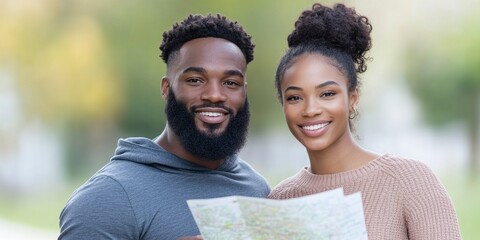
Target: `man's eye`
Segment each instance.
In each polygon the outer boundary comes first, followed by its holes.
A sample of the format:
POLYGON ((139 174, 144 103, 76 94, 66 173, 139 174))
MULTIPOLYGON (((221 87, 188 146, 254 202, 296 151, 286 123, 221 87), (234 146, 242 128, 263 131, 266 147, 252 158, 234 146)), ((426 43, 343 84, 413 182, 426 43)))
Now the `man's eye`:
POLYGON ((224 84, 228 86, 240 86, 240 84, 235 81, 226 81, 224 84))
POLYGON ((223 84, 228 87, 238 87, 242 85, 237 81, 233 80, 232 80, 228 80, 223 83, 223 84))
POLYGON ((186 80, 188 81, 186 82, 193 83, 200 83, 203 81, 199 78, 190 78, 186 80))

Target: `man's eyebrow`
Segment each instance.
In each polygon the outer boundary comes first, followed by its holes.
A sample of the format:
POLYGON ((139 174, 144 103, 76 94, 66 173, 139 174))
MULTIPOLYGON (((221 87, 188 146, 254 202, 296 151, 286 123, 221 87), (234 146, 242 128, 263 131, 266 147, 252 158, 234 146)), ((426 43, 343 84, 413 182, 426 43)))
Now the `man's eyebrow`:
POLYGON ((205 73, 207 72, 206 69, 199 67, 190 67, 186 68, 183 72, 184 73, 192 72, 201 73, 205 73))
POLYGON ((224 71, 225 76, 226 75, 233 76, 238 76, 242 78, 244 78, 244 76, 242 72, 238 70, 226 70, 228 71, 224 71))
MULTIPOLYGON (((202 73, 207 73, 207 70, 201 67, 188 67, 182 72, 185 73, 191 72, 202 73)), ((238 76, 242 78, 244 78, 244 74, 241 71, 237 70, 227 70, 223 72, 225 75, 234 76, 238 76)))

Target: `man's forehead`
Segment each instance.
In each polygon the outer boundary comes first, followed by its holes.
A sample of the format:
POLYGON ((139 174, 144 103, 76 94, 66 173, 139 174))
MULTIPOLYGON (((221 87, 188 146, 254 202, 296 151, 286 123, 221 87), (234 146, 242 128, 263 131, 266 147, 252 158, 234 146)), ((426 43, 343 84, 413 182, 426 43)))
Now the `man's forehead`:
POLYGON ((241 57, 245 62, 245 58, 242 52, 238 46, 231 42, 227 40, 220 38, 214 38, 210 37, 208 38, 200 38, 189 41, 184 44, 179 50, 180 55, 185 54, 189 55, 196 54, 206 54, 207 56, 211 55, 213 56, 223 54, 241 57))
POLYGON ((206 69, 215 69, 236 70, 243 72, 246 70, 246 61, 244 56, 240 49, 233 43, 221 38, 199 38, 187 42, 173 55, 174 59, 169 64, 169 68, 173 68, 177 71, 182 71, 187 68, 198 67, 206 69))

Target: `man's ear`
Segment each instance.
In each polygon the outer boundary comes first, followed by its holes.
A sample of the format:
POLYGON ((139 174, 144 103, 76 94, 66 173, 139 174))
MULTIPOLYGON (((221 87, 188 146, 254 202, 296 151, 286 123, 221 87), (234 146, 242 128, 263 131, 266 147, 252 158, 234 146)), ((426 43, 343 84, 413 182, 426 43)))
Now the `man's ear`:
POLYGON ((165 76, 162 78, 161 85, 162 98, 165 100, 167 99, 168 93, 170 86, 170 80, 165 76))

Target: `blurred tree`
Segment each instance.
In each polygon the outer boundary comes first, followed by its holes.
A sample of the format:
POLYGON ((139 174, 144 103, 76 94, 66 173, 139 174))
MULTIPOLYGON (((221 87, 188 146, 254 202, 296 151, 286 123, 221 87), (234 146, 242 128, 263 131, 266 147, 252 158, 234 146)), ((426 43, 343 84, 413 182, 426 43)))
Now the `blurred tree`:
POLYGON ((478 17, 472 16, 459 23, 455 23, 451 26, 442 26, 439 38, 434 41, 424 42, 418 41, 419 38, 412 42, 405 61, 407 65, 407 80, 413 91, 423 107, 427 121, 435 126, 441 126, 456 121, 464 121, 469 135, 470 151, 469 170, 473 178, 478 177, 478 166, 480 159, 480 141, 479 136, 480 126, 480 24, 478 17))
POLYGON ((121 100, 120 87, 115 70, 109 59, 109 55, 105 47, 106 43, 98 24, 86 8, 74 8, 79 5, 61 5, 66 3, 52 0, 47 0, 33 4, 9 0, 2 3, 0 9, 0 37, 3 41, 0 45, 0 64, 12 73, 17 90, 20 96, 22 117, 18 125, 22 127, 32 121, 40 121, 47 124, 58 136, 65 145, 66 170, 70 174, 82 175, 83 169, 88 169, 98 159, 92 157, 95 146, 102 141, 94 130, 99 130, 99 125, 104 125, 103 129, 111 130, 110 126, 113 120, 121 110, 121 100))

